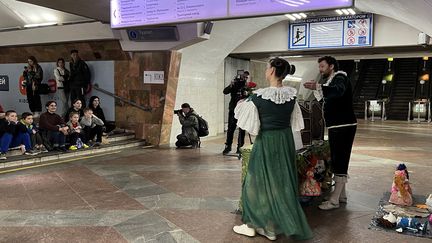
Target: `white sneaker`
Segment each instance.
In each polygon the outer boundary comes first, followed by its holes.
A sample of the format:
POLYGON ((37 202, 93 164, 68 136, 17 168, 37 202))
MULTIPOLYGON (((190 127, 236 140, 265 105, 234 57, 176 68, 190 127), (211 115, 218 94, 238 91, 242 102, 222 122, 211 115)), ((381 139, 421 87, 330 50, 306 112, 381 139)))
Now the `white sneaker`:
POLYGON ((264 236, 268 239, 272 241, 274 241, 278 238, 276 236, 267 234, 263 228, 258 228, 256 229, 256 233, 257 233, 263 236, 264 236))
POLYGON ((336 204, 335 204, 330 201, 326 201, 322 203, 318 206, 320 208, 318 209, 325 210, 329 210, 336 209, 340 207, 338 203, 336 204))
MULTIPOLYGON (((339 203, 347 203, 347 197, 340 197, 339 199, 339 203)), ((330 195, 329 195, 325 197, 324 198, 325 201, 329 201, 330 199, 330 195)))
POLYGON ((256 234, 255 229, 253 228, 248 227, 246 224, 244 224, 239 226, 235 226, 234 225, 233 230, 235 233, 251 237, 254 237, 256 234))

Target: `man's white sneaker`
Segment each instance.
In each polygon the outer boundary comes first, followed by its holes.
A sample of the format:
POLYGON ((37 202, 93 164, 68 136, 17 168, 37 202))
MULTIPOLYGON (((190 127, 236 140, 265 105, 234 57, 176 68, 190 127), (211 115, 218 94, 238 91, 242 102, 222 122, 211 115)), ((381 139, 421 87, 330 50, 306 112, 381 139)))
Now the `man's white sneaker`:
POLYGON ((256 233, 257 233, 263 236, 264 236, 268 239, 272 241, 274 241, 278 238, 276 236, 267 234, 263 228, 258 228, 256 229, 256 233))
POLYGON ((324 210, 329 210, 336 209, 340 207, 339 204, 335 204, 330 201, 325 201, 319 205, 319 209, 324 210))
POLYGON ((244 224, 239 226, 235 226, 234 225, 233 230, 235 233, 251 237, 254 237, 256 234, 255 229, 253 228, 248 227, 246 224, 244 224))

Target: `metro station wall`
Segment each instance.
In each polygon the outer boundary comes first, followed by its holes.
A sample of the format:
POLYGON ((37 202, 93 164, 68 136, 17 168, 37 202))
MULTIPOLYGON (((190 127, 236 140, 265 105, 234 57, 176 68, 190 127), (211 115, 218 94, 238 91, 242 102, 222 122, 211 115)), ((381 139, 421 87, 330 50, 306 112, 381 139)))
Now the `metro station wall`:
POLYGON ((174 101, 176 97, 178 77, 181 55, 176 52, 154 52, 150 53, 135 53, 131 59, 126 61, 117 61, 115 65, 115 93, 122 97, 133 101, 139 105, 149 109, 145 111, 119 101, 116 102, 116 122, 122 127, 129 128, 136 131, 137 137, 145 139, 152 144, 168 144, 173 120, 174 101), (144 84, 143 79, 144 71, 164 71, 165 75, 165 80, 164 84, 144 84))
MULTIPOLYGON (((6 102, 10 95, 25 101, 26 96, 16 95, 20 75, 28 57, 34 55, 42 65, 47 80, 51 78, 52 71, 58 58, 63 57, 67 63, 70 59, 70 50, 75 49, 79 50, 80 55, 88 64, 93 74, 93 83, 98 83, 100 87, 117 95, 149 108, 149 111, 144 111, 118 101, 114 102, 113 98, 94 91, 90 95, 95 94, 101 97, 102 106, 110 119, 115 120, 119 127, 135 130, 138 137, 145 139, 152 144, 165 144, 169 143, 173 115, 174 103, 176 97, 178 76, 181 56, 179 53, 170 51, 158 52, 136 53, 130 55, 122 50, 118 41, 94 41, 25 46, 0 47, 0 75, 11 75, 10 86, 15 89, 8 91, 0 91, 0 103, 6 104, 5 109, 11 108, 16 109, 21 113, 28 107, 25 102, 19 106, 13 106, 6 102), (164 84, 143 85, 143 71, 165 71, 165 80, 164 84)), ((55 95, 49 98, 47 94, 46 99, 55 99, 55 95)))

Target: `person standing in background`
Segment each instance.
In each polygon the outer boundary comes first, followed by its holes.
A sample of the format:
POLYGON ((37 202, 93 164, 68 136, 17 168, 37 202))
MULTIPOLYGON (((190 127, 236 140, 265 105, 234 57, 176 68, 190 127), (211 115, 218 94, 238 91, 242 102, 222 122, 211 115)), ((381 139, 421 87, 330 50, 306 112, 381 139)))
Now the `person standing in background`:
MULTIPOLYGON (((242 74, 237 75, 231 82, 231 84, 226 87, 222 92, 226 95, 230 94, 231 98, 229 105, 228 122, 227 139, 226 137, 225 147, 223 151, 223 155, 227 155, 231 151, 234 134, 237 127, 237 120, 234 116, 234 110, 238 102, 242 99, 246 98, 248 94, 246 84, 249 74, 247 71, 242 74)), ((239 149, 244 145, 245 134, 245 130, 239 128, 239 132, 236 153, 239 153, 239 149)))
POLYGON ((70 100, 72 101, 79 98, 82 102, 84 108, 86 103, 84 97, 85 93, 89 87, 91 78, 91 74, 88 66, 80 57, 77 50, 72 50, 71 52, 70 73, 69 83, 70 91, 70 100))
POLYGON ((68 82, 70 74, 69 69, 68 71, 65 67, 65 62, 63 58, 58 58, 56 66, 57 66, 54 70, 54 75, 56 80, 57 90, 57 94, 59 98, 60 103, 62 104, 63 110, 65 112, 68 108, 69 88, 68 82))
POLYGON ((28 56, 28 65, 24 67, 23 77, 25 81, 24 85, 25 87, 30 111, 32 112, 34 117, 39 117, 40 113, 42 110, 41 98, 38 90, 41 83, 43 79, 43 71, 41 67, 38 63, 36 58, 33 56, 28 56))

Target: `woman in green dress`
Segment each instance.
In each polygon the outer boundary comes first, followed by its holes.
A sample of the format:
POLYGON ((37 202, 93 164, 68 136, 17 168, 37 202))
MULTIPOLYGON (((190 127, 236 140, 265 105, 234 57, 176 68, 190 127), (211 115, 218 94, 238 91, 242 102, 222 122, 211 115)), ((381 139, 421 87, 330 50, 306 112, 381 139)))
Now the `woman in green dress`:
POLYGON ((276 240, 278 234, 284 234, 298 240, 309 239, 313 236, 304 213, 298 200, 298 182, 297 171, 295 162, 296 154, 293 131, 300 131, 304 126, 300 108, 296 101, 296 89, 282 86, 282 80, 289 74, 293 74, 296 69, 285 60, 280 58, 273 58, 268 62, 265 74, 270 87, 258 90, 245 101, 238 104, 235 110, 235 116, 238 121, 238 126, 246 130, 253 135, 257 135, 251 154, 247 172, 242 188, 242 200, 243 206, 242 217, 243 225, 233 227, 234 232, 251 237, 260 234, 271 240, 276 240))

